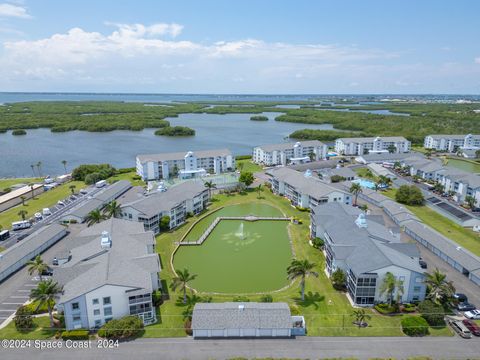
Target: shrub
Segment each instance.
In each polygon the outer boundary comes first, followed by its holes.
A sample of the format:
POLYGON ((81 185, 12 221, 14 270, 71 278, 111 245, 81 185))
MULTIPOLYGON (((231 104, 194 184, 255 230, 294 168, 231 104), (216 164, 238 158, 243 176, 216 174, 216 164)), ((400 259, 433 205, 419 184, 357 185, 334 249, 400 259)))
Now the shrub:
POLYGON ((20 332, 27 332, 32 330, 35 326, 31 310, 28 307, 24 306, 20 306, 16 311, 14 319, 15 328, 20 332))
MULTIPOLYGON (((90 174, 97 174, 98 180, 102 180, 112 176, 116 174, 116 169, 109 164, 85 164, 79 166, 72 171, 72 179, 78 181, 86 181, 86 176, 90 174)), ((96 182, 95 180, 92 184, 96 182)))
POLYGON ((415 312, 416 310, 416 305, 414 304, 405 303, 407 304, 403 304, 402 311, 405 312, 415 312))
POLYGON ((77 330, 62 331, 61 336, 62 340, 88 340, 89 338, 89 330, 79 329, 77 330))
POLYGON ((141 180, 141 176, 137 175, 133 175, 132 178, 132 180, 137 180, 135 181, 141 180))
POLYGON ((233 302, 248 302, 251 301, 247 298, 249 297, 243 296, 236 296, 233 298, 233 302))
POLYGON ((154 306, 160 306, 163 302, 163 295, 161 291, 159 290, 155 290, 152 294, 152 301, 154 306))
POLYGON ((414 185, 401 185, 398 189, 395 195, 395 198, 397 202, 408 205, 422 205, 424 202, 424 198, 422 193, 420 189, 414 185))
POLYGON ((184 324, 185 331, 188 336, 192 336, 193 334, 192 327, 191 329, 192 325, 192 324, 190 319, 187 319, 184 324))
POLYGON ((331 278, 332 283, 334 288, 338 290, 344 289, 346 284, 347 278, 346 274, 342 269, 338 268, 332 273, 331 278))
POLYGON ((72 219, 68 222, 71 224, 75 224, 79 222, 75 219, 72 219))
POLYGON ((391 307, 388 303, 379 303, 381 304, 377 304, 373 307, 380 313, 386 315, 388 315, 396 312, 397 309, 396 308, 393 304, 391 307))
POLYGON ((254 182, 254 178, 253 173, 248 171, 241 172, 241 173, 238 181, 244 184, 244 185, 248 187, 249 186, 254 182))
POLYGON ((47 313, 48 311, 47 304, 45 303, 38 307, 38 302, 35 301, 23 306, 33 315, 47 313))
POLYGON ((252 158, 252 156, 250 155, 237 155, 236 157, 235 155, 235 160, 248 160, 252 158))
POLYGON ((310 208, 306 207, 295 206, 297 207, 295 208, 301 212, 310 212, 310 208))
POLYGON ((423 336, 428 335, 429 331, 429 327, 427 321, 423 317, 417 316, 405 316, 401 321, 402 330, 406 335, 411 336, 423 336))
POLYGON ((321 249, 323 248, 325 242, 324 241, 324 240, 318 237, 314 237, 316 238, 312 239, 312 243, 314 248, 321 249))
POLYGON ((300 315, 300 311, 299 307, 295 304, 289 304, 289 308, 290 308, 291 315, 300 315))
POLYGON ((163 216, 160 220, 159 227, 160 225, 160 230, 164 231, 168 231, 170 228, 170 220, 171 220, 169 216, 163 216))
POLYGON ((17 129, 12 131, 12 135, 18 136, 19 135, 25 135, 27 134, 25 130, 21 129, 17 129))
POLYGON ((273 297, 269 294, 267 294, 262 296, 260 302, 267 303, 272 303, 273 301, 273 297))
POLYGON ((330 177, 330 181, 333 183, 336 183, 341 182, 346 180, 346 178, 342 176, 338 175, 334 175, 330 177))
POLYGON ((110 321, 104 325, 99 329, 98 334, 101 337, 112 339, 121 339, 133 337, 138 335, 142 331, 144 326, 143 321, 139 317, 135 316, 127 316, 120 319, 115 319, 110 321))
POLYGON ((419 311, 421 314, 422 318, 424 318, 430 326, 441 326, 445 325, 444 317, 445 313, 443 307, 429 300, 421 302, 418 306, 419 311))

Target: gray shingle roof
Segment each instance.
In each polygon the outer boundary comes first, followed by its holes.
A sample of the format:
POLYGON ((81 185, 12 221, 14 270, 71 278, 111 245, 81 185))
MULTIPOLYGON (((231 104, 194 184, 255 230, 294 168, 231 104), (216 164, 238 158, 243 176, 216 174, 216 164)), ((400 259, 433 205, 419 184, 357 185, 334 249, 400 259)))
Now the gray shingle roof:
POLYGON ((308 195, 316 199, 322 198, 333 192, 340 192, 347 193, 344 191, 339 189, 319 180, 312 177, 305 177, 303 173, 297 171, 289 168, 283 167, 271 169, 266 172, 275 178, 284 182, 296 188, 298 191, 308 195))
MULTIPOLYGON (((288 149, 292 149, 296 143, 297 142, 290 142, 288 143, 262 145, 256 147, 268 152, 275 151, 279 151, 288 149)), ((325 144, 317 140, 311 140, 309 141, 299 141, 302 146, 305 147, 320 147, 324 145, 325 144)))
POLYGON ((88 228, 79 233, 74 242, 83 244, 71 250, 71 260, 55 269, 54 274, 55 279, 65 287, 59 303, 65 302, 107 284, 128 287, 135 289, 144 289, 148 292, 152 292, 152 281, 151 274, 160 271, 160 265, 157 253, 148 253, 148 247, 154 244, 155 240, 152 232, 145 232, 142 223, 112 218, 88 228), (111 237, 112 243, 111 248, 103 249, 100 244, 102 231, 107 231, 111 237))
MULTIPOLYGON (((375 137, 358 137, 356 138, 339 138, 336 140, 340 140, 346 143, 353 143, 351 142, 360 143, 372 142, 377 138, 375 137)), ((393 136, 395 137, 378 137, 382 140, 386 142, 391 142, 408 141, 403 137, 397 137, 393 136)))
POLYGON ((418 263, 418 257, 412 259, 410 246, 403 247, 405 244, 400 243, 398 239, 392 235, 388 229, 382 225, 374 221, 369 221, 368 215, 366 216, 367 224, 367 228, 361 228, 356 225, 355 220, 362 211, 354 207, 338 203, 327 203, 314 208, 312 214, 315 218, 315 223, 324 231, 328 234, 334 244, 335 252, 340 251, 339 256, 343 257, 347 265, 357 274, 372 272, 391 265, 395 265, 404 268, 421 273, 422 271, 418 263), (352 247, 354 250, 341 249, 340 247, 352 247))
POLYGON ((264 303, 248 302, 244 303, 236 302, 228 302, 224 303, 197 303, 194 308, 192 319, 192 330, 221 329, 288 329, 292 328, 292 322, 290 310, 288 304, 284 303, 264 303))
POLYGON ((164 211, 168 211, 175 207, 184 201, 190 199, 192 199, 203 192, 208 191, 203 182, 189 181, 185 182, 170 188, 165 192, 157 192, 134 201, 122 205, 122 209, 124 208, 131 207, 135 209, 149 217, 156 215, 164 211))
POLYGON ((393 161, 398 161, 413 157, 421 158, 425 158, 421 154, 403 153, 374 153, 372 154, 360 155, 359 157, 363 158, 366 162, 393 161))
MULTIPOLYGON (((175 152, 173 153, 146 154, 137 155, 137 157, 140 161, 142 163, 150 161, 156 161, 179 160, 183 160, 187 152, 175 152)), ((215 149, 213 150, 206 150, 192 151, 197 158, 214 157, 218 156, 222 156, 233 155, 229 149, 215 149)))

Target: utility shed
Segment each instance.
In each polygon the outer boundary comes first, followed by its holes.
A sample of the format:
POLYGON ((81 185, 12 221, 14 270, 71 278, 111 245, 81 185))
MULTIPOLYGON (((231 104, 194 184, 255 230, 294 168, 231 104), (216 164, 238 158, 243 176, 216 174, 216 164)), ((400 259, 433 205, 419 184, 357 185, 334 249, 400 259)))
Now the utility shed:
POLYGON ((228 302, 224 303, 198 303, 194 306, 192 321, 193 338, 232 337, 288 337, 292 336, 293 321, 288 304, 284 303, 228 302))

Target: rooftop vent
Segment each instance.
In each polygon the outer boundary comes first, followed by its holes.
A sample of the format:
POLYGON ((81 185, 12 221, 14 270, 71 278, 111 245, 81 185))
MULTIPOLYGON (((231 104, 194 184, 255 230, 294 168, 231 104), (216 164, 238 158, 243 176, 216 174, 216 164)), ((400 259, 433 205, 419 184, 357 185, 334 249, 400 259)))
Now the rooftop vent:
POLYGON ((309 169, 307 169, 304 173, 304 177, 305 177, 307 178, 312 177, 312 175, 313 175, 311 170, 309 169))
POLYGON ((245 305, 243 304, 239 304, 238 307, 239 310, 242 311, 245 309, 245 305))
POLYGON ((103 249, 107 249, 111 247, 112 243, 110 235, 108 231, 102 231, 101 238, 101 248, 103 249))
POLYGON ((365 214, 361 213, 357 218, 355 221, 356 225, 360 228, 366 228, 368 227, 366 217, 365 219, 365 214))

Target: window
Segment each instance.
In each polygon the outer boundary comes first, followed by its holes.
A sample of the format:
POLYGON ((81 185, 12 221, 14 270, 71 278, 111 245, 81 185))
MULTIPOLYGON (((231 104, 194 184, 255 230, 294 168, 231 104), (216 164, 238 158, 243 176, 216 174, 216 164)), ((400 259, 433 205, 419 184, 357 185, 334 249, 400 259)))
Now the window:
POLYGON ((76 302, 71 304, 72 310, 79 310, 79 304, 80 303, 76 302))
POLYGON ((100 315, 100 309, 95 309, 94 312, 95 317, 96 316, 100 315))
POLYGON ((100 299, 96 298, 92 300, 92 304, 94 305, 98 305, 99 304, 99 300, 100 299))
POLYGON ((421 288, 420 286, 414 286, 413 289, 414 292, 419 292, 421 288))
POLYGON ((74 316, 73 317, 73 322, 77 322, 81 321, 81 319, 80 315, 76 315, 74 316))
POLYGON ((94 324, 95 328, 99 328, 101 325, 101 320, 95 320, 95 326, 94 324))
POLYGON ((106 305, 111 304, 111 298, 109 297, 104 297, 103 300, 103 304, 106 305))
POLYGON ((107 316, 111 316, 112 314, 112 309, 111 307, 108 307, 104 308, 104 315, 107 316))

